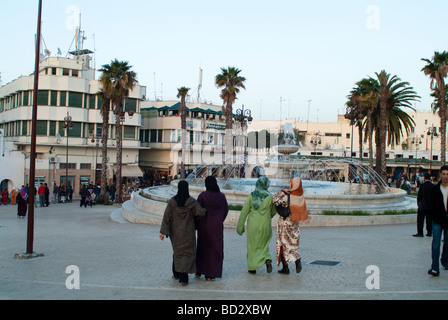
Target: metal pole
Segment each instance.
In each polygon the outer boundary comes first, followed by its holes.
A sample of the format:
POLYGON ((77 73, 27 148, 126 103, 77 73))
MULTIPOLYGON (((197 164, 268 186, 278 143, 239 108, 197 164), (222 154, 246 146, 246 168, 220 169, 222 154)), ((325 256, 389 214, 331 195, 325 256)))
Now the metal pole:
POLYGON ((28 216, 27 243, 26 254, 33 254, 34 226, 34 209, 35 187, 36 150, 36 136, 37 114, 37 103, 38 93, 39 75, 40 53, 41 31, 42 4, 42 0, 39 0, 38 15, 38 21, 37 28, 35 60, 34 83, 33 101, 32 120, 31 146, 30 165, 29 190, 28 206, 29 210, 28 216))

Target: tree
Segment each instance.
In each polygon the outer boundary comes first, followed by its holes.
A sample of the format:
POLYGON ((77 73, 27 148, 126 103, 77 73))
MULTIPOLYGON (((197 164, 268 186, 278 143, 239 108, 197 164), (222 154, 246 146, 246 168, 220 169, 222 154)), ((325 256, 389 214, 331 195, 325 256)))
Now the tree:
POLYGON ((380 128, 377 139, 377 151, 376 172, 385 180, 387 175, 386 158, 386 140, 389 128, 388 126, 387 113, 388 109, 405 107, 413 110, 412 102, 418 101, 420 97, 407 82, 402 82, 400 78, 395 75, 393 77, 384 70, 379 73, 375 73, 376 75, 379 87, 378 93, 379 111, 379 124, 380 128))
MULTIPOLYGON (((116 163, 117 167, 116 174, 116 181, 117 185, 116 198, 116 203, 122 203, 122 197, 121 176, 122 152, 122 121, 125 114, 124 100, 129 97, 130 91, 134 88, 137 83, 137 76, 135 72, 131 70, 132 66, 131 67, 127 61, 119 61, 115 59, 108 65, 103 65, 99 71, 103 73, 100 79, 104 96, 107 99, 112 103, 114 113, 116 117, 116 136, 117 146, 116 163)), ((103 126, 105 119, 103 115, 103 126)))
MULTIPOLYGON (((372 136, 373 132, 372 121, 372 115, 373 111, 377 108, 378 104, 378 94, 379 86, 377 81, 371 78, 365 78, 356 83, 356 87, 352 90, 350 98, 352 99, 354 104, 358 105, 360 109, 360 114, 366 114, 366 121, 367 123, 366 134, 369 144, 369 164, 373 169, 373 140, 372 136)), ((362 135, 360 135, 360 144, 362 147, 362 135)), ((359 126, 360 128, 365 127, 365 125, 360 124, 359 126)), ((362 162, 362 153, 360 156, 362 162)))
POLYGON ((448 70, 448 52, 444 51, 443 53, 435 52, 432 60, 423 58, 421 59, 427 63, 421 70, 426 75, 430 77, 431 81, 430 87, 437 96, 438 111, 441 123, 440 129, 441 147, 441 161, 442 165, 446 163, 446 132, 447 112, 446 89, 444 78, 447 76, 448 70))
POLYGON ((179 90, 178 91, 177 98, 181 98, 181 104, 179 109, 181 120, 181 129, 182 133, 181 142, 182 153, 181 166, 181 179, 185 179, 185 157, 187 137, 186 122, 187 109, 186 104, 186 97, 190 88, 182 87, 177 89, 179 90))
POLYGON ((225 163, 230 163, 232 158, 233 152, 232 148, 233 144, 232 128, 233 124, 233 119, 232 104, 237 100, 237 95, 240 91, 240 87, 241 88, 245 89, 244 83, 247 79, 239 75, 241 70, 237 68, 233 67, 221 68, 222 73, 217 75, 215 79, 215 83, 218 88, 222 88, 220 97, 222 98, 225 106, 224 115, 226 119, 225 146, 225 163))
POLYGON ((99 101, 101 101, 101 106, 100 113, 102 117, 103 121, 102 126, 102 135, 101 139, 102 147, 102 156, 101 177, 101 191, 100 198, 104 199, 106 193, 107 181, 107 148, 109 132, 109 121, 110 103, 111 105, 110 99, 107 94, 106 95, 102 88, 98 94, 99 101))

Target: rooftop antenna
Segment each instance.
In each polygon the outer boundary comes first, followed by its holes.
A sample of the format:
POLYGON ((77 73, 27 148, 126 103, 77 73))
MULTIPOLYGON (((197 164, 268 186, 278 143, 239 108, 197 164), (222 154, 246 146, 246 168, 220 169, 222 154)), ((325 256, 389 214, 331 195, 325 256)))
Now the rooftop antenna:
POLYGON ((199 69, 199 76, 198 93, 198 97, 197 102, 200 103, 200 93, 202 86, 202 82, 203 70, 200 66, 199 69))
POLYGON ((156 102, 157 100, 156 85, 156 74, 154 71, 154 98, 156 102))
POLYGON ((280 100, 280 121, 282 121, 282 102, 287 100, 285 98, 284 100, 281 96, 279 102, 280 100))

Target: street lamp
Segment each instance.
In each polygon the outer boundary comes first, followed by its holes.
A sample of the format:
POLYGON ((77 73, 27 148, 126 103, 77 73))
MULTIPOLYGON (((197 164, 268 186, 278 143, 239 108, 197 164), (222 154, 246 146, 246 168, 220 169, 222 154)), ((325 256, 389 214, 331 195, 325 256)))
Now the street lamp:
POLYGON ((428 130, 427 135, 431 137, 431 145, 430 162, 430 168, 429 172, 432 173, 432 169, 433 153, 433 143, 434 137, 438 137, 437 129, 433 124, 432 126, 428 128, 428 130))
POLYGON ((313 146, 314 144, 314 156, 318 155, 317 154, 317 146, 321 144, 321 142, 320 131, 318 132, 316 132, 314 136, 311 137, 311 141, 310 141, 313 146))
POLYGON ((68 144, 69 134, 69 130, 73 127, 72 118, 69 114, 69 112, 67 112, 67 115, 68 116, 64 117, 64 123, 62 127, 65 129, 66 129, 66 167, 65 186, 65 194, 66 200, 67 202, 68 188, 68 150, 69 142, 68 144))
POLYGON ((244 136, 244 129, 247 129, 247 123, 249 123, 250 124, 253 120, 250 109, 245 109, 243 104, 242 109, 237 109, 234 118, 236 121, 240 122, 242 134, 243 140, 242 138, 243 144, 243 159, 244 163, 243 165, 244 167, 246 161, 245 159, 247 151, 247 141, 245 141, 244 136))
MULTIPOLYGON (((124 109, 122 105, 120 105, 119 108, 113 111, 115 115, 118 125, 121 126, 121 137, 117 136, 117 151, 119 154, 118 158, 119 162, 119 174, 116 178, 117 186, 116 202, 120 204, 123 202, 122 193, 122 159, 123 137, 123 128, 125 120, 126 111, 124 109)), ((131 107, 128 112, 129 118, 133 117, 134 113, 131 107)))
POLYGON ((415 144, 415 182, 417 185, 417 155, 419 147, 422 143, 422 138, 416 135, 411 141, 412 144, 415 144))

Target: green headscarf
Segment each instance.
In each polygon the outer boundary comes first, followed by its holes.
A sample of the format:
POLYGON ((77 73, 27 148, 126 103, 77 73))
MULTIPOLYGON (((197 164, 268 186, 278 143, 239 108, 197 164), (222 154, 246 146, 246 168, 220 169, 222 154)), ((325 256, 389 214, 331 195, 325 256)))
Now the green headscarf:
POLYGON ((251 194, 253 198, 253 206, 255 210, 258 210, 261 206, 265 198, 271 195, 271 194, 268 190, 268 189, 270 185, 270 181, 267 177, 263 176, 257 180, 255 189, 251 194))

